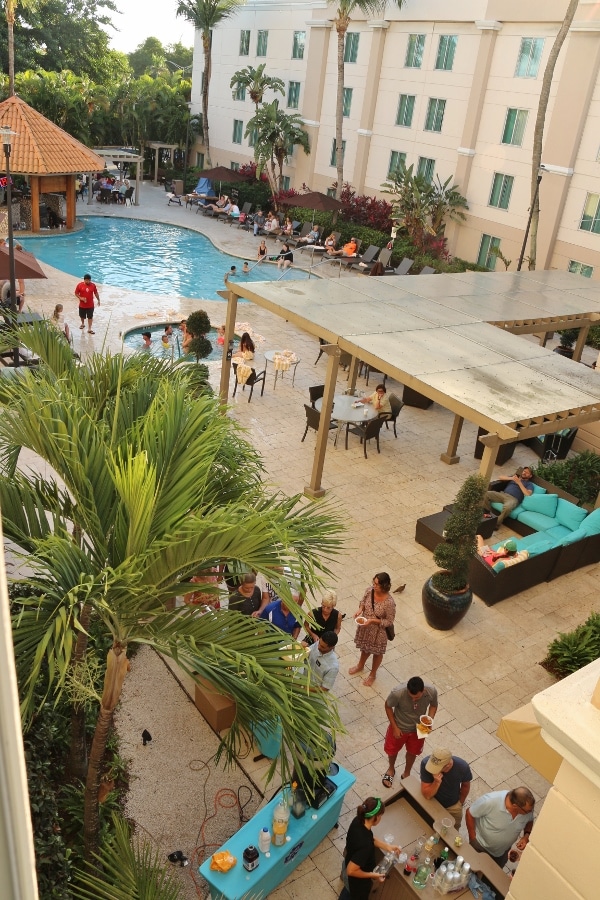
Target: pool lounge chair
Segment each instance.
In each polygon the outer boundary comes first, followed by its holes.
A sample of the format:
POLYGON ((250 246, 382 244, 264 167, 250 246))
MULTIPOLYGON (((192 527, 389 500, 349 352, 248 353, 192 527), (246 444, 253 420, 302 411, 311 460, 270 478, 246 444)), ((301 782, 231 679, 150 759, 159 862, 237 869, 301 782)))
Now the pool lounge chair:
POLYGON ((386 271, 385 275, 406 275, 410 270, 412 266, 414 261, 410 259, 405 257, 401 262, 396 268, 389 271, 386 271))
POLYGON ((380 251, 379 247, 375 245, 370 245, 367 249, 364 254, 359 257, 352 258, 345 268, 350 269, 354 267, 358 267, 362 269, 366 269, 370 267, 370 265, 374 263, 380 251))
POLYGON ((292 235, 287 241, 291 246, 296 246, 298 241, 302 238, 306 237, 312 229, 312 224, 309 222, 305 222, 302 227, 301 231, 297 234, 292 235))

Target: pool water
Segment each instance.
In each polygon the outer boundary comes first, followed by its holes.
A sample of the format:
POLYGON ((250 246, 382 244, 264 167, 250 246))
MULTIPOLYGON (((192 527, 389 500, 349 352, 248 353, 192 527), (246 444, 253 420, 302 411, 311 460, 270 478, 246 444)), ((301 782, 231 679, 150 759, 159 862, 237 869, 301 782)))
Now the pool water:
MULTIPOLYGON (((86 216, 84 229, 76 233, 52 237, 21 239, 23 246, 45 263, 79 278, 89 271, 94 282, 169 297, 203 298, 221 300, 215 291, 224 289, 223 275, 235 264, 238 270, 235 281, 273 281, 282 275, 274 265, 258 265, 246 275, 241 273, 244 257, 236 258, 217 250, 204 235, 176 226, 137 220, 91 216, 86 216)), ((306 272, 296 269, 287 270, 285 280, 304 279, 308 277, 306 272)), ((255 261, 249 257, 248 262, 251 268, 255 261)))
MULTIPOLYGON (((163 345, 162 338, 166 322, 162 322, 130 329, 123 334, 123 346, 129 350, 149 352, 154 356, 161 358, 172 358, 177 359, 182 356, 182 335, 177 324, 171 322, 173 333, 170 338, 169 346, 163 345), (142 334, 150 331, 152 338, 151 346, 148 350, 144 350, 142 334)), ((205 335, 212 345, 212 351, 208 357, 204 358, 201 362, 208 362, 222 359, 223 352, 222 345, 217 345, 217 330, 213 328, 205 335)))

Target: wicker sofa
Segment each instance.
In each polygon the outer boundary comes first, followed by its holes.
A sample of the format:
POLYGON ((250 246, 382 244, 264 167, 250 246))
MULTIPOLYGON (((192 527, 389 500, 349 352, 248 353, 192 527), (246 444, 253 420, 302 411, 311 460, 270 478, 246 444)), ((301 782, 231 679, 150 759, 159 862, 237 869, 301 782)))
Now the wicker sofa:
POLYGON ((507 565, 500 560, 492 567, 478 556, 472 559, 470 567, 470 585, 474 593, 490 605, 543 582, 547 582, 583 566, 600 561, 600 508, 590 512, 578 505, 576 498, 538 479, 534 479, 534 493, 523 501, 504 522, 522 537, 517 540, 517 551, 527 551, 528 556, 516 565, 507 565))

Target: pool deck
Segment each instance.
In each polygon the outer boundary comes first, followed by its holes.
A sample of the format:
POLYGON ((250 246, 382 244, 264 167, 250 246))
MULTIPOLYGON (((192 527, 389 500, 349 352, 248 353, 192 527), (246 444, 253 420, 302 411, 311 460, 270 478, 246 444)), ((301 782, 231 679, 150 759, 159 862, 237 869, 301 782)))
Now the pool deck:
MULTIPOLYGON (((440 461, 452 423, 452 414, 435 404, 428 410, 404 407, 398 420, 398 439, 383 429, 379 456, 372 445, 367 461, 356 438, 347 451, 329 441, 323 483, 344 517, 348 529, 347 552, 334 567, 338 606, 346 615, 338 646, 341 668, 334 690, 348 734, 339 739, 336 759, 355 774, 358 781, 345 800, 339 828, 271 895, 274 900, 334 900, 340 889, 338 878, 346 829, 359 802, 368 795, 389 795, 380 780, 388 765, 382 747, 387 723, 383 701, 392 687, 418 673, 439 690, 439 710, 428 749, 445 746, 469 762, 474 774, 470 800, 488 791, 527 785, 542 802, 550 785, 494 735, 502 716, 529 701, 533 694, 553 683, 553 679, 539 664, 556 633, 571 629, 600 607, 597 588, 600 566, 591 566, 529 590, 489 608, 476 597, 466 618, 451 632, 437 632, 426 626, 421 607, 421 587, 434 569, 431 553, 414 541, 416 518, 436 512, 453 499, 465 477, 478 470, 473 455, 477 428, 465 422, 460 445, 461 463, 450 467, 440 461), (375 571, 390 571, 394 587, 406 582, 406 590, 397 596, 396 639, 390 646, 373 688, 364 687, 360 677, 349 677, 348 669, 357 659, 351 615, 375 571)), ((264 310, 247 303, 241 314, 263 338, 259 350, 292 347, 301 360, 293 388, 289 377, 279 380, 275 391, 270 371, 263 398, 256 392, 250 404, 241 390, 231 402, 231 414, 246 427, 250 438, 262 454, 270 484, 288 494, 301 493, 311 471, 315 438, 312 431, 301 444, 309 386, 324 381, 325 358, 315 364, 318 348, 314 339, 264 310)), ((149 321, 175 320, 197 308, 200 297, 173 299, 100 286, 102 303, 94 319, 95 337, 79 332, 74 288, 77 279, 48 268, 49 281, 27 281, 27 305, 49 316, 56 302, 64 302, 67 321, 74 325, 75 349, 84 355, 91 350, 119 350, 121 331, 149 321)), ((258 242, 252 235, 168 203, 164 190, 144 185, 141 207, 94 207, 78 204, 78 213, 145 219, 189 227, 207 235, 221 250, 253 260, 258 242)), ((154 793, 140 778, 131 780, 138 822, 152 817, 154 793)), ((170 805, 178 812, 189 807, 190 778, 174 776, 169 785, 170 805)), ((533 460, 528 449, 518 444, 513 459, 498 471, 504 475, 533 460)), ((264 770, 249 757, 239 763, 253 781, 260 783, 264 770)), ((224 318, 224 303, 201 301, 214 323, 224 318)), ((163 840, 170 850, 179 845, 192 850, 179 831, 163 840)), ((162 710, 156 707, 150 731, 160 732, 162 710)), ((195 835, 203 817, 198 811, 191 834, 195 835)), ((211 376, 216 386, 219 364, 211 364, 211 376)), ((393 380, 388 382, 389 392, 402 390, 393 380)), ((508 537, 511 531, 504 527, 498 537, 508 537)), ((340 374, 339 390, 343 390, 345 374, 340 374)))

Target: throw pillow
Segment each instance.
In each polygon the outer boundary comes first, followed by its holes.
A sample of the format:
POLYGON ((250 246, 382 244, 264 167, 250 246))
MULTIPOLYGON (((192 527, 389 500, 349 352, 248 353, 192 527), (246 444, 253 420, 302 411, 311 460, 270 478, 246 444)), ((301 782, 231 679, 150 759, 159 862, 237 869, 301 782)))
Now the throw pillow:
POLYGON ((557 506, 559 498, 556 494, 541 494, 535 493, 529 496, 525 496, 521 504, 521 509, 542 514, 554 518, 556 514, 557 506))
POLYGON ((557 522, 573 531, 577 530, 588 514, 586 510, 573 504, 559 497, 557 506, 556 515, 557 522))
POLYGON ((535 483, 532 483, 532 489, 534 494, 543 494, 547 493, 547 490, 539 485, 535 483))
POLYGON ((600 508, 594 510, 588 514, 581 524, 580 529, 591 535, 600 533, 600 508))

